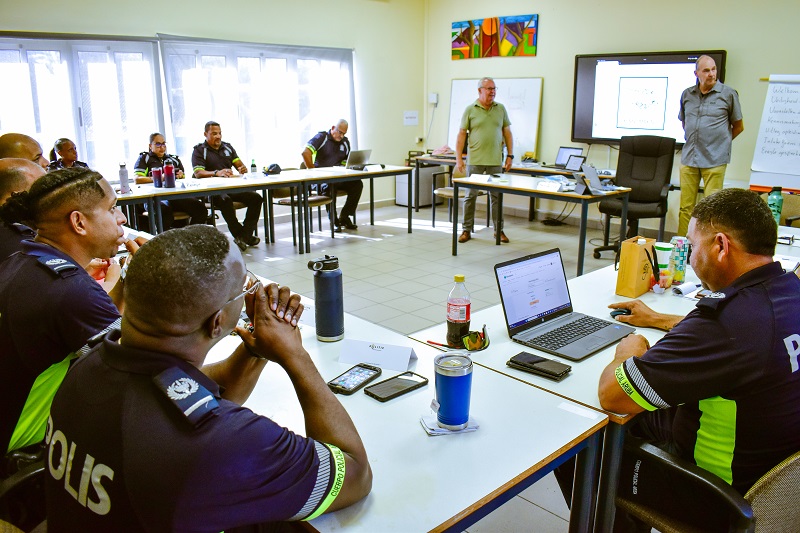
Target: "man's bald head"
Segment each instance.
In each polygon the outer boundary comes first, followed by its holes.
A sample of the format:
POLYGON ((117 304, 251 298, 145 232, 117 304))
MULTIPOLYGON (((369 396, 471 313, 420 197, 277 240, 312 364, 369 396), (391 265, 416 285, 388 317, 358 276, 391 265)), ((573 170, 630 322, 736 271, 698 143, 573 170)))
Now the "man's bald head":
POLYGON ((27 160, 35 163, 46 169, 49 163, 43 154, 42 148, 36 140, 26 135, 17 133, 8 133, 0 136, 0 159, 9 158, 18 158, 27 160))
POLYGON ((20 192, 29 190, 34 181, 45 174, 44 169, 39 165, 25 159, 13 158, 0 159, 0 206, 15 192, 20 192))

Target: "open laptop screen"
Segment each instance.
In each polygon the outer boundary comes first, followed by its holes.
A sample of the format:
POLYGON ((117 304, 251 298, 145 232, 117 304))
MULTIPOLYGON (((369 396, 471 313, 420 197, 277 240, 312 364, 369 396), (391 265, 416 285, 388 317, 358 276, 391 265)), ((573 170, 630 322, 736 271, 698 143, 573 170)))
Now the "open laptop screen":
POLYGON ((495 268, 502 301, 509 329, 515 329, 532 322, 542 322, 546 316, 572 308, 560 253, 558 249, 548 251, 498 265, 495 268))
POLYGON ((560 147, 556 158, 555 165, 562 166, 566 166, 570 155, 582 156, 582 148, 566 147, 560 147))

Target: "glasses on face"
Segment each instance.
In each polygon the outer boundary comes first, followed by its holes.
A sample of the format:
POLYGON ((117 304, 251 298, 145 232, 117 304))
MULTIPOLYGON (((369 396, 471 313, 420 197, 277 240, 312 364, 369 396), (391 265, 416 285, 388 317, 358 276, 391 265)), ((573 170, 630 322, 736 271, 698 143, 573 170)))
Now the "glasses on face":
POLYGON ((341 130, 337 128, 334 128, 333 133, 335 133, 339 135, 344 136, 346 135, 346 132, 344 132, 341 130))
POLYGON ((158 148, 162 148, 166 147, 167 143, 165 142, 157 142, 153 143, 153 145, 158 148))
POLYGON ((248 294, 254 294, 257 290, 261 283, 258 277, 250 271, 246 269, 246 277, 243 286, 242 292, 238 295, 233 297, 223 304, 223 308, 229 304, 243 297, 248 294))
POLYGON ((497 88, 495 87, 482 87, 480 88, 489 92, 496 92, 497 88))
POLYGON ((475 351, 480 351, 486 349, 490 343, 485 323, 481 331, 471 331, 462 337, 461 340, 465 349, 470 352, 475 351))

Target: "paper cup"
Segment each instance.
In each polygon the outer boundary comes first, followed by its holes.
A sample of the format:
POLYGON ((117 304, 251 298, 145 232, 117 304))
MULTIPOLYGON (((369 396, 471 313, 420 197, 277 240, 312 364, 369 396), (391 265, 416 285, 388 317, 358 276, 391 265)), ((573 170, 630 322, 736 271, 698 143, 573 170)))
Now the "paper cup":
POLYGON ((655 242, 655 247, 659 269, 667 269, 669 266, 669 260, 674 246, 670 243, 660 242, 655 242))

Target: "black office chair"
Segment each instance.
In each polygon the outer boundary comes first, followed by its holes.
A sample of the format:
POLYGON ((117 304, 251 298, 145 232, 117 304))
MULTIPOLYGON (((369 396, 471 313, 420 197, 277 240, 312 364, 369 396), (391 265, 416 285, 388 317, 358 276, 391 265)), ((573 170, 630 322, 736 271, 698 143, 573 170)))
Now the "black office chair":
MULTIPOLYGON (((666 216, 668 210, 667 203, 675 149, 675 140, 671 138, 643 135, 645 136, 625 136, 621 138, 616 175, 616 185, 630 188, 627 217, 628 221, 628 237, 638 234, 638 220, 644 218, 661 218, 657 240, 663 241, 666 216)), ((606 215, 603 246, 595 248, 593 256, 598 259, 603 250, 619 250, 619 242, 609 246, 610 222, 612 216, 621 217, 623 200, 615 197, 602 200, 599 204, 599 211, 606 215)))
POLYGON ((46 519, 44 483, 45 468, 43 459, 26 465, 7 478, 0 480, 0 531, 4 531, 7 523, 25 531, 37 530, 46 519))

